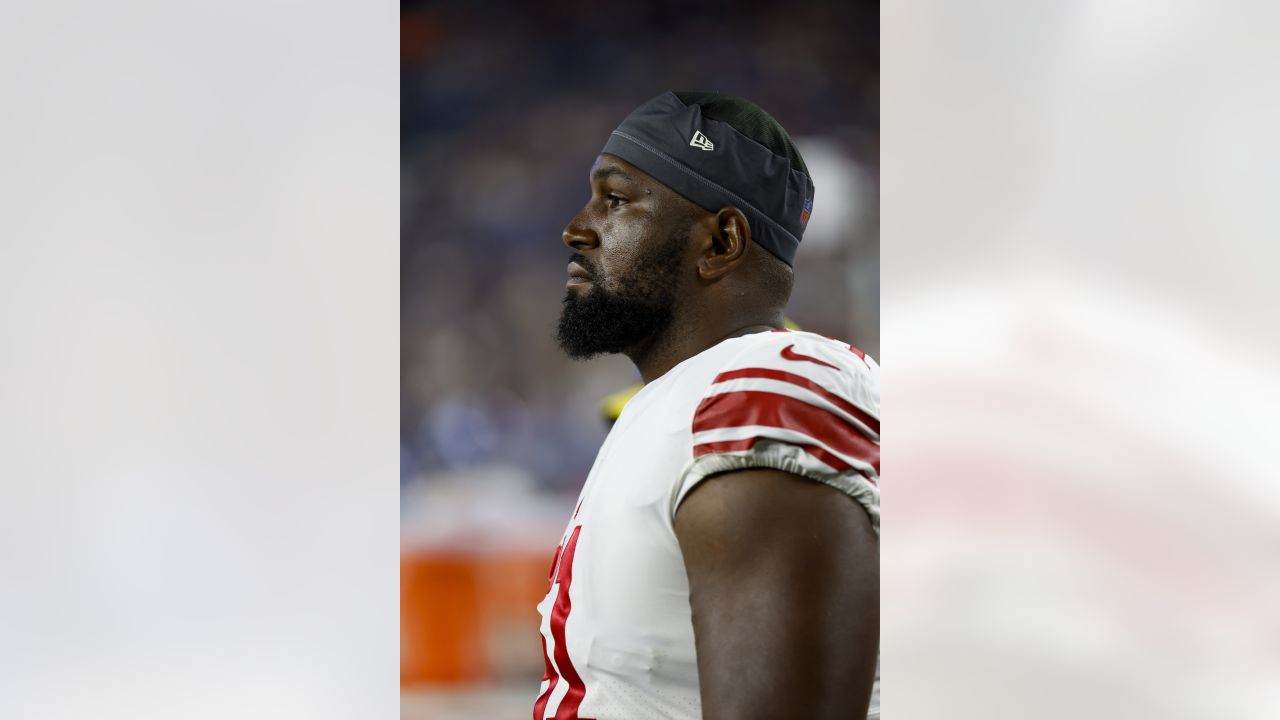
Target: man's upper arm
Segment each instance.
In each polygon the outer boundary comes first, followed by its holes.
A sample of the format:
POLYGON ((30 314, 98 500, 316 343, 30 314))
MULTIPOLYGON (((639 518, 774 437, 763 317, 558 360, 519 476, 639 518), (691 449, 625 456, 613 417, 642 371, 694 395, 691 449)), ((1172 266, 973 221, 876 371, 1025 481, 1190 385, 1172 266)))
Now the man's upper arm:
POLYGON ((688 572, 704 717, 710 720, 721 718, 854 718, 866 713, 874 679, 879 631, 878 538, 866 511, 854 499, 826 485, 777 470, 753 469, 716 475, 702 481, 679 505, 674 523, 688 572))

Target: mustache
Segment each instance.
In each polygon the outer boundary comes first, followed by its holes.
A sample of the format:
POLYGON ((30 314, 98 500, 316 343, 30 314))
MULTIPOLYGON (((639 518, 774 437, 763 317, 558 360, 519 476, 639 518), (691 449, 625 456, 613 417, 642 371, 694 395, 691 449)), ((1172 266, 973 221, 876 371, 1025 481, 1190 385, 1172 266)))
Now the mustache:
POLYGON ((575 252, 570 255, 569 261, 576 263, 582 267, 586 272, 594 278, 598 274, 597 270, 594 266, 582 253, 575 252))

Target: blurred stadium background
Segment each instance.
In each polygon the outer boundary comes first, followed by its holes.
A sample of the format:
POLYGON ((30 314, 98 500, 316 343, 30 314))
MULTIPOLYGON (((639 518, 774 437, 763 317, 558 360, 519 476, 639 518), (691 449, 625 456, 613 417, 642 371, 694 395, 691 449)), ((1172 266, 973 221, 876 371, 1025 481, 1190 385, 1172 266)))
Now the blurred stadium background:
POLYGON ((795 267, 798 280, 788 315, 803 328, 845 339, 879 357, 878 155, 879 151, 879 24, 876 4, 848 2, 652 2, 622 7, 591 2, 408 2, 401 5, 401 279, 402 715, 411 718, 524 716, 542 673, 535 606, 545 591, 547 564, 606 429, 602 400, 638 379, 625 357, 571 364, 552 342, 568 253, 559 233, 587 196, 586 173, 610 131, 635 105, 667 89, 710 89, 746 96, 774 115, 796 139, 815 177, 816 206, 795 267))

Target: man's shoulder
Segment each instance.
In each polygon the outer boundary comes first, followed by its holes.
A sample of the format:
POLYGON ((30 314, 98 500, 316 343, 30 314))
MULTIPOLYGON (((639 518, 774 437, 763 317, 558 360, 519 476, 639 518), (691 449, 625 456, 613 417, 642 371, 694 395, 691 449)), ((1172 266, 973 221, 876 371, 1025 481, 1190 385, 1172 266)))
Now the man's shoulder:
POLYGON ((652 394, 647 404, 656 408, 665 407, 675 415, 685 417, 694 410, 701 399, 731 390, 791 392, 798 388, 823 397, 853 403, 867 412, 879 414, 879 367, 871 357, 846 342, 805 331, 778 330, 751 334, 725 340, 683 363, 652 394))
POLYGON ((717 357, 707 359, 715 365, 717 382, 753 375, 801 377, 839 392, 858 386, 873 385, 878 389, 879 366, 874 359, 850 343, 806 331, 778 330, 734 338, 721 344, 717 357))
POLYGON ((786 331, 745 336, 722 343, 713 372, 700 372, 702 383, 689 425, 692 461, 685 466, 672 512, 689 492, 706 477, 746 470, 773 470, 806 478, 840 489, 866 506, 874 528, 878 528, 878 491, 880 412, 878 368, 872 359, 844 342, 808 332, 786 331))

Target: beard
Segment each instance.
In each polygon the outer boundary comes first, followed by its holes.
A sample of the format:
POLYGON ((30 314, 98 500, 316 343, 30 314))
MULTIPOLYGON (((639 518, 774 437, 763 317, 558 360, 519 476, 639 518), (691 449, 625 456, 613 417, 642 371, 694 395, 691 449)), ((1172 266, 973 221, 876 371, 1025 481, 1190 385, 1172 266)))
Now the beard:
POLYGON ((604 354, 623 353, 658 337, 667 331, 674 319, 680 267, 685 244, 691 225, 674 230, 665 241, 643 256, 638 256, 628 270, 613 274, 613 290, 606 289, 604 284, 608 279, 581 254, 575 253, 571 258, 591 274, 591 286, 584 292, 566 290, 556 335, 557 343, 570 358, 582 360, 604 354))

